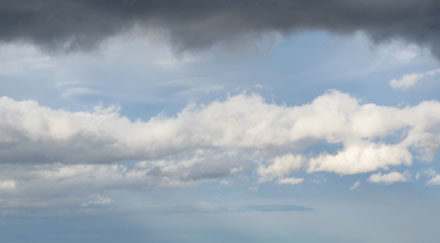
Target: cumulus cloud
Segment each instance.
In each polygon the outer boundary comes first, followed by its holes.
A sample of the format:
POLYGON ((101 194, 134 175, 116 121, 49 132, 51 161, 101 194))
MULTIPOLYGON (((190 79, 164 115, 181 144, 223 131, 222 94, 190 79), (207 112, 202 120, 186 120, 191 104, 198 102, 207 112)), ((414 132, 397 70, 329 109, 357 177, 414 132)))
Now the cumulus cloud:
POLYGON ((191 170, 181 170, 175 168, 179 165, 172 165, 168 166, 157 161, 149 162, 141 161, 129 166, 121 164, 75 164, 71 165, 53 164, 26 166, 16 166, 12 167, 3 165, 0 166, 0 177, 7 177, 14 178, 14 180, 4 180, 0 181, 0 207, 37 206, 70 205, 75 207, 81 205, 82 207, 107 204, 113 202, 113 198, 106 196, 101 196, 102 193, 111 193, 117 191, 125 191, 142 190, 189 187, 197 185, 197 180, 203 180, 197 177, 190 179, 187 178, 191 170))
POLYGON ((409 171, 407 171, 403 173, 397 172, 391 172, 386 174, 378 173, 371 175, 368 180, 372 183, 389 185, 397 182, 406 182, 410 180, 410 176, 408 172, 409 171))
POLYGON ((431 47, 434 54, 438 57, 440 53, 438 42, 439 38, 437 17, 439 4, 436 0, 406 1, 387 0, 383 1, 355 1, 341 0, 317 1, 295 0, 255 1, 222 1, 218 0, 210 1, 136 1, 114 0, 110 2, 101 0, 77 1, 69 0, 49 1, 45 0, 29 1, 5 0, 0 3, 0 40, 6 41, 23 40, 31 41, 48 49, 85 49, 95 47, 103 40, 136 27, 140 29, 155 29, 167 36, 177 49, 184 50, 199 50, 220 43, 230 43, 236 40, 253 38, 264 33, 273 32, 289 33, 302 30, 324 30, 336 33, 347 33, 364 30, 374 41, 380 41, 398 38, 421 45, 431 47))
MULTIPOLYGON (((300 169, 301 169, 304 159, 301 155, 286 154, 288 155, 278 156, 274 158, 269 161, 269 165, 265 166, 261 164, 258 169, 258 173, 261 177, 261 181, 271 180, 277 177, 281 177, 291 173, 300 169)), ((288 184, 289 180, 290 179, 286 179, 278 182, 281 184, 288 184)), ((292 182, 296 180, 290 180, 292 182)))
POLYGON ((413 155, 408 148, 415 148, 423 158, 428 159, 434 155, 440 145, 440 102, 434 101, 423 102, 416 106, 400 108, 370 104, 360 104, 358 100, 344 93, 332 91, 317 98, 309 104, 292 107, 268 103, 258 95, 239 94, 222 101, 215 101, 208 105, 190 105, 173 117, 157 116, 147 121, 138 120, 132 121, 125 117, 121 116, 117 107, 99 108, 89 112, 72 112, 61 110, 54 110, 40 105, 34 101, 18 101, 5 97, 0 98, 0 147, 0 160, 2 164, 30 163, 34 164, 57 163, 89 164, 141 160, 186 161, 181 165, 188 168, 196 164, 200 167, 209 158, 211 165, 223 164, 226 157, 230 162, 230 167, 224 168, 222 174, 229 174, 245 169, 235 161, 247 159, 264 162, 258 168, 259 175, 271 179, 284 176, 301 168, 306 168, 308 172, 326 171, 341 174, 352 174, 369 172, 403 164, 410 165, 413 160, 413 155), (343 145, 341 149, 334 153, 322 152, 315 156, 303 154, 303 150, 312 145, 321 142, 343 145), (406 130, 398 143, 387 143, 386 138, 402 131, 406 130))
POLYGON ((412 155, 403 145, 392 145, 369 143, 362 141, 361 142, 357 141, 355 144, 347 143, 346 148, 342 151, 336 154, 323 154, 310 160, 310 165, 308 169, 309 172, 326 171, 334 172, 340 174, 356 174, 374 171, 380 168, 385 169, 389 168, 389 166, 405 164, 410 165, 412 161, 412 155))
POLYGON ((393 89, 398 90, 405 90, 414 85, 421 80, 427 77, 432 76, 439 74, 440 74, 440 69, 437 69, 429 71, 422 73, 415 73, 407 74, 402 77, 399 79, 395 79, 391 80, 389 84, 393 89))
MULTIPOLYGON (((205 179, 192 174, 192 169, 187 165, 183 165, 188 162, 184 160, 179 162, 167 161, 150 161, 152 162, 143 161, 135 163, 131 168, 122 164, 113 165, 99 164, 51 165, 34 166, 29 173, 35 180, 43 183, 52 182, 63 187, 88 186, 92 187, 97 190, 109 188, 132 188, 141 187, 146 188, 181 187, 191 185, 191 180, 198 180, 205 179)), ((214 175, 208 175, 207 178, 214 177, 214 175)))
MULTIPOLYGON (((398 107, 363 104, 350 95, 336 91, 329 91, 307 104, 295 106, 280 105, 266 102, 261 96, 253 94, 240 94, 204 105, 190 105, 173 116, 158 115, 148 120, 131 120, 121 115, 118 107, 100 108, 85 112, 73 112, 48 108, 33 101, 18 101, 5 97, 0 98, 0 180, 12 180, 20 186, 9 192, 16 203, 32 203, 38 201, 24 198, 20 195, 42 198, 54 198, 51 193, 61 192, 67 188, 88 188, 91 192, 114 188, 154 188, 195 186, 206 180, 223 179, 245 173, 257 173, 259 182, 274 181, 281 184, 299 184, 305 179, 294 176, 299 172, 313 173, 328 172, 343 175, 365 173, 391 169, 396 166, 410 166, 417 160, 431 160, 440 147, 440 101, 426 101, 414 106, 398 107), (338 146, 333 152, 315 146, 323 143, 338 146)), ((370 182, 387 184, 398 181, 409 180, 408 174, 394 172, 387 174, 376 173, 369 178, 370 182)), ((92 193, 88 192, 82 195, 77 205, 89 201, 92 193)), ((4 187, 12 188, 11 183, 4 187)))

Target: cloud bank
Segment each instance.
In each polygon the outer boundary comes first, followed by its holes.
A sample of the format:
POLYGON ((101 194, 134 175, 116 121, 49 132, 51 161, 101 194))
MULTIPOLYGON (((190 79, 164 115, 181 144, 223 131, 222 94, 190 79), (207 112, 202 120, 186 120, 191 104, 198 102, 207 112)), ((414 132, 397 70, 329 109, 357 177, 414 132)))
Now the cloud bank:
MULTIPOLYGON (((174 116, 158 115, 146 121, 140 120, 133 121, 121 115, 118 107, 103 108, 99 106, 92 111, 78 112, 51 109, 31 100, 17 101, 7 97, 0 98, 0 193, 9 199, 0 201, 0 206, 38 204, 39 200, 55 204, 70 198, 58 198, 54 196, 67 190, 82 191, 74 201, 80 205, 112 202, 106 196, 99 194, 109 189, 144 189, 195 186, 204 181, 229 177, 244 173, 256 175, 259 183, 272 181, 282 185, 300 184, 308 181, 306 174, 321 172, 349 175, 387 170, 400 166, 410 167, 417 160, 432 160, 440 147, 440 101, 425 101, 415 106, 397 107, 363 103, 348 94, 333 90, 318 97, 310 103, 296 106, 280 105, 268 102, 259 95, 242 93, 204 105, 191 104, 174 116)), ((370 176, 369 182, 389 184, 400 181, 408 181, 409 176, 395 172, 385 174, 379 173, 370 176)), ((436 178, 427 184, 437 184, 436 178)))
POLYGON ((40 105, 34 101, 18 101, 5 97, 0 98, 0 163, 5 164, 93 164, 130 161, 155 161, 159 166, 180 163, 184 168, 198 164, 198 170, 203 170, 203 164, 209 160, 210 166, 222 164, 215 172, 202 171, 192 171, 190 176, 214 176, 218 173, 229 174, 231 170, 240 171, 238 161, 251 160, 261 164, 257 171, 263 181, 282 177, 299 170, 305 170, 310 173, 322 171, 343 174, 365 173, 400 165, 412 165, 414 156, 426 160, 432 159, 440 145, 440 101, 426 101, 414 106, 401 108, 371 104, 361 104, 357 99, 338 91, 330 91, 308 104, 297 106, 278 105, 266 102, 261 96, 250 94, 241 94, 205 105, 190 105, 175 116, 168 117, 160 115, 145 121, 139 120, 131 121, 120 114, 117 107, 99 108, 89 112, 72 112, 52 109, 40 105), (303 152, 319 143, 341 145, 340 149, 334 152, 321 151, 313 155, 303 152), (399 141, 388 141, 397 136, 399 141), (224 163, 225 157, 230 163, 224 163), (220 168, 226 165, 232 168, 220 168))
POLYGON ((155 30, 165 34, 178 50, 198 50, 207 48, 220 43, 229 43, 242 39, 249 39, 268 32, 278 32, 286 34, 303 30, 323 30, 335 33, 351 33, 357 31, 364 31, 375 41, 384 41, 394 38, 400 38, 407 41, 431 48, 434 55, 440 58, 439 33, 439 22, 438 17, 440 4, 436 0, 404 1, 391 0, 379 1, 340 0, 318 1, 301 0, 249 1, 245 0, 227 1, 216 0, 212 1, 162 1, 92 0, 84 1, 62 0, 57 1, 41 0, 28 1, 7 0, 0 2, 0 41, 30 41, 47 49, 88 49, 96 47, 102 40, 130 30, 134 28, 155 30))

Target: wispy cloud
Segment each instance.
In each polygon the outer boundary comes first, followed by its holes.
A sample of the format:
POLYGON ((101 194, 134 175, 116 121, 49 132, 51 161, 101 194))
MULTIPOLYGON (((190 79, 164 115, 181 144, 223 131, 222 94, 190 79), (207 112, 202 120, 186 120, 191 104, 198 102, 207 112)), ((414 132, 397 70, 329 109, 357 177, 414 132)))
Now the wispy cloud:
POLYGON ((114 201, 111 198, 102 196, 97 196, 95 198, 81 204, 81 207, 93 206, 100 205, 106 205, 111 203, 114 201))
POLYGON ((300 178, 291 177, 287 178, 283 178, 278 180, 277 183, 279 184, 286 185, 290 185, 299 184, 303 182, 304 182, 304 178, 300 178))
POLYGON ((10 191, 16 189, 16 181, 12 180, 0 180, 0 191, 10 191))
POLYGON ((164 206, 148 206, 145 208, 148 212, 153 213, 167 213, 174 214, 197 213, 217 213, 234 212, 238 213, 243 212, 310 212, 315 210, 313 208, 292 204, 273 204, 269 203, 251 204, 220 204, 205 202, 201 201, 193 204, 172 205, 164 206))
POLYGON ((354 182, 354 183, 350 188, 349 190, 351 191, 358 190, 359 190, 359 189, 361 182, 359 181, 358 181, 354 182))
POLYGON ((440 175, 436 174, 438 175, 436 175, 428 181, 425 183, 428 185, 440 185, 440 175))
POLYGON ((440 174, 438 174, 435 170, 431 169, 429 169, 424 171, 423 170, 423 174, 430 178, 425 184, 428 185, 432 186, 433 185, 440 185, 440 174))
POLYGON ((407 171, 403 173, 397 172, 391 172, 386 174, 378 173, 374 174, 369 177, 368 181, 372 183, 389 185, 394 183, 401 182, 407 182, 411 180, 410 175, 408 171, 407 171))
POLYGON ((413 86, 418 82, 425 78, 439 74, 440 74, 440 69, 437 69, 429 71, 422 73, 415 73, 407 74, 402 77, 399 79, 394 79, 389 82, 390 85, 393 89, 398 90, 405 90, 412 86, 413 86))

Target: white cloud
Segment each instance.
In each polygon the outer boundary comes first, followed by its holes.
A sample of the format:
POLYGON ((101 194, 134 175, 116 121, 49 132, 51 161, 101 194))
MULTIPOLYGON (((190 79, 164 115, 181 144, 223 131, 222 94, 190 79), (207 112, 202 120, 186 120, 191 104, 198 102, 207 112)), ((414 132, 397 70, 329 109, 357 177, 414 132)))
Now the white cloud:
MULTIPOLYGON (((119 114, 117 108, 97 109, 92 112, 71 112, 51 109, 40 105, 33 101, 17 101, 4 97, 0 99, 0 142, 9 149, 0 151, 0 162, 5 163, 54 163, 91 163, 114 162, 128 160, 146 160, 165 159, 171 155, 176 160, 181 160, 182 154, 193 154, 197 151, 209 150, 221 158, 227 150, 227 157, 236 158, 238 153, 251 159, 256 159, 253 151, 258 152, 261 160, 267 159, 270 163, 259 168, 259 174, 264 177, 279 177, 305 166, 309 172, 326 171, 342 174, 364 173, 391 166, 412 163, 412 156, 408 148, 412 146, 420 150, 427 159, 434 154, 440 145, 439 132, 434 128, 440 124, 440 103, 435 101, 425 102, 413 107, 400 108, 370 104, 360 105, 357 100, 344 93, 333 91, 319 97, 309 104, 290 107, 267 103, 259 96, 242 94, 204 106, 189 106, 174 117, 156 116, 147 121, 131 121, 119 114), (322 141, 332 144, 342 144, 342 149, 334 153, 322 153, 316 156, 303 155, 301 149, 322 141), (399 143, 391 144, 381 142, 385 138, 394 134, 405 128, 408 134, 399 143), (294 152, 287 155, 282 150, 290 147, 294 152)), ((239 163, 231 168, 241 168, 239 163)))
POLYGON ((387 174, 383 174, 379 172, 370 176, 368 180, 372 183, 389 185, 397 182, 407 182, 410 180, 410 176, 408 172, 401 173, 397 172, 391 172, 387 174))
POLYGON ((440 185, 440 175, 439 173, 438 175, 436 171, 432 169, 428 169, 428 170, 423 171, 423 174, 428 177, 430 177, 430 178, 426 183, 426 185, 440 185))
POLYGON ((422 73, 413 73, 407 74, 402 77, 399 79, 395 79, 391 80, 389 84, 393 89, 398 90, 405 90, 414 85, 421 80, 427 77, 436 75, 440 73, 440 69, 436 69, 434 70, 429 71, 422 73))
POLYGON ((354 183, 350 188, 349 190, 351 191, 358 190, 359 190, 359 189, 361 182, 359 181, 358 181, 354 182, 354 183))
POLYGON ((429 185, 440 185, 440 175, 436 174, 438 175, 436 175, 428 181, 427 182, 426 184, 429 185))
POLYGON ((84 207, 96 205, 106 205, 111 203, 114 201, 111 198, 102 196, 97 196, 93 199, 88 201, 81 204, 82 207, 84 207))
POLYGON ((309 172, 326 171, 342 174, 353 174, 364 173, 374 171, 380 168, 388 170, 389 166, 405 164, 410 165, 412 160, 412 155, 407 149, 407 148, 401 145, 391 145, 362 142, 357 141, 354 145, 350 143, 346 145, 345 149, 334 155, 332 154, 323 154, 310 160, 310 165, 308 169, 309 172))
POLYGON ((143 161, 135 163, 130 169, 122 164, 113 165, 99 164, 50 165, 37 166, 28 172, 35 181, 42 184, 54 184, 60 187, 77 187, 79 186, 92 188, 98 190, 108 188, 119 188, 142 187, 147 189, 152 188, 175 187, 179 187, 192 185, 191 178, 197 181, 198 175, 192 172, 191 167, 185 168, 187 161, 185 160, 180 162, 166 161, 143 161), (190 177, 189 181, 186 177, 190 177))
POLYGON ((278 180, 277 183, 280 184, 299 184, 303 182, 304 180, 304 178, 299 178, 292 177, 288 178, 283 178, 278 180))
MULTIPOLYGON (((380 169, 387 170, 395 166, 411 166, 415 159, 431 160, 440 147, 440 101, 428 101, 409 107, 380 106, 373 104, 360 104, 358 100, 345 93, 331 91, 317 98, 309 104, 294 106, 271 104, 258 95, 241 94, 205 105, 191 105, 172 117, 156 116, 147 121, 138 120, 132 121, 121 115, 118 107, 100 108, 87 112, 73 112, 51 109, 32 101, 18 101, 5 97, 0 98, 0 148, 0 154, 1 178, 9 178, 21 186, 14 189, 14 195, 26 195, 43 200, 54 197, 50 193, 62 192, 66 188, 88 188, 80 201, 97 191, 109 188, 155 188, 192 186, 209 179, 224 179, 246 173, 256 172, 260 181, 273 181, 281 183, 295 183, 305 178, 296 178, 294 174, 302 169, 308 173, 329 172, 342 175, 374 172, 380 169), (320 151, 312 146, 322 144, 339 145, 335 151, 320 151), (392 143, 387 142, 390 136, 399 140, 392 143), (135 161, 126 166, 124 161, 135 161)), ((389 183, 403 179, 393 172, 389 174, 376 174, 370 177, 371 182, 389 183)), ((23 204, 39 201, 27 199, 23 204)))
POLYGON ((12 180, 0 180, 0 191, 10 191, 16 189, 16 181, 12 180))
MULTIPOLYGON (((291 173, 300 169, 301 169, 303 162, 304 158, 301 156, 290 154, 278 156, 270 160, 268 166, 260 165, 258 168, 258 174, 260 175, 261 181, 271 180, 277 177, 281 177, 291 173)), ((285 180, 286 183, 289 180, 285 180)), ((285 182, 280 184, 286 184, 285 182)))
POLYGON ((92 195, 103 193, 109 193, 117 191, 130 191, 134 189, 141 190, 188 187, 198 184, 189 178, 191 170, 183 170, 179 171, 179 167, 174 165, 174 168, 166 165, 161 165, 157 162, 139 162, 129 167, 120 164, 118 165, 96 164, 92 165, 88 164, 79 164, 69 165, 53 164, 26 166, 18 166, 12 169, 8 166, 0 165, 0 177, 7 175, 15 180, 0 180, 0 193, 7 193, 7 197, 2 197, 0 201, 0 207, 21 206, 47 206, 63 204, 88 206, 106 202, 102 197, 89 197, 92 195))

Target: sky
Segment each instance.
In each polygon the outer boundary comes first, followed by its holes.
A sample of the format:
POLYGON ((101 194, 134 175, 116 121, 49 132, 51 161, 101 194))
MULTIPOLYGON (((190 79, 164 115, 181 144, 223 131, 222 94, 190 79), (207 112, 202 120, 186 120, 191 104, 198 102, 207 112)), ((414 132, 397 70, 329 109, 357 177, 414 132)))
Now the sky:
POLYGON ((321 1, 285 0, 138 1, 132 0, 58 0, 5 0, 0 2, 0 238, 6 242, 316 242, 439 242, 438 220, 440 216, 440 65, 439 1, 384 0, 380 1, 336 0, 321 1))

